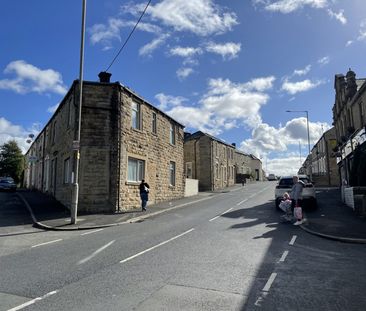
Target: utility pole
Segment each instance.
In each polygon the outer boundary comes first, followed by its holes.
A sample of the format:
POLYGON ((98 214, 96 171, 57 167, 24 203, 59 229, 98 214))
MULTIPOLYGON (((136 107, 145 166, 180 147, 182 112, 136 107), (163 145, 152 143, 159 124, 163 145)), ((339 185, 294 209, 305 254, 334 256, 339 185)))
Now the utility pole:
POLYGON ((77 224, 77 214, 79 194, 79 177, 80 155, 80 149, 81 127, 81 121, 82 101, 83 77, 84 55, 85 30, 86 0, 82 0, 82 14, 81 37, 80 57, 79 78, 79 106, 78 121, 77 140, 73 142, 73 150, 75 150, 75 170, 73 186, 71 208, 71 224, 77 224))

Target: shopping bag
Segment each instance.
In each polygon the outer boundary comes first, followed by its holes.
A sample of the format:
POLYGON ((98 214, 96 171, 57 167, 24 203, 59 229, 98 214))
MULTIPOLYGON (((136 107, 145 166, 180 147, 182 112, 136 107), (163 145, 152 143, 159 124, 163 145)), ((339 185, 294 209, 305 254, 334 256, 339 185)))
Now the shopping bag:
POLYGON ((289 200, 284 200, 280 202, 279 207, 280 209, 286 213, 287 213, 289 209, 291 206, 291 201, 289 200))
POLYGON ((299 220, 303 219, 302 218, 302 208, 300 207, 295 207, 294 210, 294 217, 299 220))

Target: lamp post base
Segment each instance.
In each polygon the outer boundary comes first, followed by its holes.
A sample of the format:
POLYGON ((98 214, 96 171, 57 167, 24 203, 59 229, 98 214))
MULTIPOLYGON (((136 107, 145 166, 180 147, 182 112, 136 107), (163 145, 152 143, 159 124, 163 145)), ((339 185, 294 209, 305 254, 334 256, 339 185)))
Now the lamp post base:
POLYGON ((78 183, 74 183, 72 187, 72 192, 71 209, 71 224, 76 224, 77 222, 77 214, 78 200, 78 196, 79 188, 78 183))

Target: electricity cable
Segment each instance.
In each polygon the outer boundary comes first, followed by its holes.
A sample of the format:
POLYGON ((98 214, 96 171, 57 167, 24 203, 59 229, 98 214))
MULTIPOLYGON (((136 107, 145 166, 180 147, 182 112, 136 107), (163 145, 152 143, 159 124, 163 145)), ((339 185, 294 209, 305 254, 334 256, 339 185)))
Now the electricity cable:
POLYGON ((145 13, 151 2, 151 0, 149 0, 145 8, 142 13, 137 22, 130 33, 120 49, 110 64, 105 71, 107 72, 113 64, 122 51, 125 46, 129 40, 135 30, 140 22, 145 13))

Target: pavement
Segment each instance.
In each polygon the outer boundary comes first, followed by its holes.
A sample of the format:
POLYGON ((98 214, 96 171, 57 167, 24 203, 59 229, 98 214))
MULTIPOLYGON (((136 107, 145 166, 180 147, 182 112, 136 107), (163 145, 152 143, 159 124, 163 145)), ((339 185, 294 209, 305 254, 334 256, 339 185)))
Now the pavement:
MULTIPOLYGON (((17 194, 27 207, 31 215, 35 227, 41 228, 47 230, 87 230, 120 225, 125 223, 140 222, 147 218, 153 217, 162 213, 185 206, 191 205, 211 198, 218 193, 240 190, 242 185, 236 185, 221 191, 213 192, 202 192, 197 195, 185 198, 160 203, 152 205, 148 205, 146 213, 139 210, 128 212, 97 214, 78 214, 77 224, 71 224, 70 215, 70 211, 49 196, 33 191, 18 191, 17 194)), ((304 209, 305 221, 300 227, 307 232, 321 237, 344 242, 353 243, 366 243, 366 216, 359 216, 349 207, 342 203, 341 196, 339 188, 322 188, 317 190, 318 209, 304 209)))
POLYGON ((344 204, 341 200, 341 193, 339 188, 321 188, 317 190, 318 209, 305 210, 305 223, 299 226, 307 232, 326 238, 343 242, 354 243, 366 243, 366 215, 364 216, 357 215, 353 209, 344 204))

